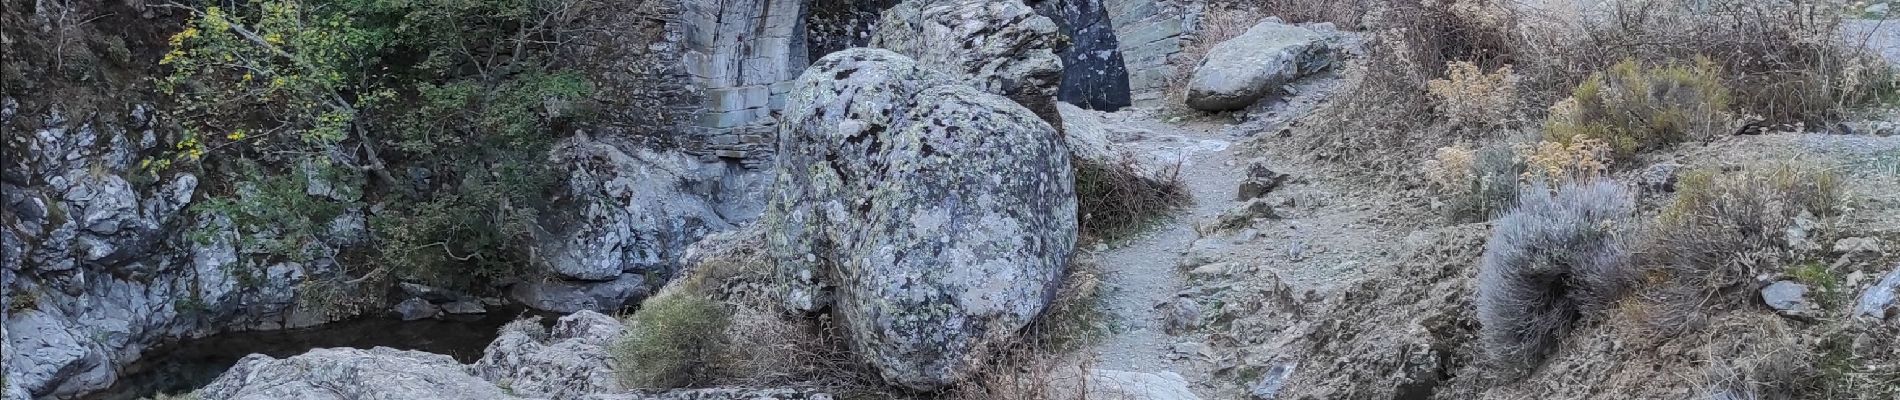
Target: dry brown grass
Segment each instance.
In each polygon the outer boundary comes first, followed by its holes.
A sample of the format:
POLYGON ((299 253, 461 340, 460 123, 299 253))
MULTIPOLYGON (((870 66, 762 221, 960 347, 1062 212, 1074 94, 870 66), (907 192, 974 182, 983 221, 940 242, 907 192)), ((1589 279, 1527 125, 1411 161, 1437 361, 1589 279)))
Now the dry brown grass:
POLYGON ((1154 173, 1145 173, 1133 155, 1122 154, 1119 158, 1107 163, 1077 158, 1073 160, 1078 207, 1077 212, 1079 232, 1085 239, 1112 242, 1121 240, 1167 217, 1168 213, 1187 203, 1189 195, 1179 176, 1181 166, 1175 165, 1154 173))
MULTIPOLYGON (((1765 124, 1810 124, 1830 121, 1873 98, 1882 85, 1881 68, 1861 50, 1837 40, 1841 8, 1827 2, 1798 4, 1781 0, 1669 0, 1608 2, 1467 0, 1385 0, 1365 18, 1367 46, 1354 64, 1339 101, 1316 114, 1313 131, 1302 140, 1310 155, 1336 161, 1355 170, 1389 178, 1410 177, 1415 165, 1432 156, 1434 149, 1456 143, 1492 141, 1512 130, 1512 124, 1488 129, 1457 129, 1472 108, 1431 95, 1433 80, 1449 83, 1472 71, 1496 71, 1508 66, 1517 78, 1511 102, 1524 120, 1537 121, 1588 78, 1626 59, 1657 66, 1705 56, 1721 74, 1719 82, 1733 91, 1734 114, 1749 115, 1765 124)), ((1456 85, 1440 84, 1447 93, 1456 85)))

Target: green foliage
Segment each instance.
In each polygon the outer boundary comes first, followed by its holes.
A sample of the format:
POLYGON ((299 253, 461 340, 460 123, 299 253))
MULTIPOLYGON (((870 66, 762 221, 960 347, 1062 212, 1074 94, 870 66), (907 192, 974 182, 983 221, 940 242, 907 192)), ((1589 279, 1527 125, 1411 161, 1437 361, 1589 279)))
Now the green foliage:
POLYGON ((1788 273, 1798 281, 1807 284, 1816 289, 1816 300, 1823 310, 1833 310, 1847 301, 1850 295, 1844 287, 1844 283, 1841 277, 1829 268, 1827 263, 1816 261, 1808 261, 1790 269, 1788 273))
POLYGON ((240 160, 235 167, 242 183, 234 196, 207 199, 193 206, 198 211, 226 216, 232 220, 238 236, 236 243, 240 252, 296 262, 308 262, 323 255, 315 252, 320 242, 328 235, 330 222, 344 211, 344 203, 306 194, 306 181, 314 175, 307 169, 298 168, 287 174, 274 175, 266 173, 261 166, 249 160, 240 160))
POLYGON ((518 274, 528 252, 523 248, 544 192, 556 179, 544 166, 545 153, 570 123, 588 118, 593 87, 582 75, 556 68, 552 57, 562 21, 572 20, 577 0, 267 0, 245 3, 206 3, 171 41, 172 49, 160 62, 173 72, 158 85, 176 100, 170 120, 182 121, 184 134, 171 157, 148 161, 148 171, 192 165, 245 182, 257 190, 215 196, 209 208, 230 213, 247 232, 273 232, 273 236, 246 235, 270 256, 304 259, 313 224, 347 205, 302 195, 285 172, 247 166, 319 161, 315 174, 347 172, 377 178, 360 186, 348 185, 351 200, 374 199, 385 207, 372 221, 374 270, 464 289, 518 274))
POLYGON ((1596 74, 1577 87, 1570 98, 1553 108, 1546 122, 1546 136, 1549 141, 1567 144, 1583 137, 1603 141, 1611 147, 1617 160, 1627 160, 1638 152, 1715 135, 1729 126, 1730 94, 1720 81, 1721 69, 1707 58, 1698 58, 1693 65, 1645 66, 1628 58, 1605 72, 1596 74))
POLYGON ((659 296, 645 301, 640 309, 631 316, 627 334, 611 349, 621 368, 618 372, 624 385, 640 388, 676 388, 701 384, 714 377, 719 366, 718 359, 727 346, 725 332, 730 323, 730 315, 722 306, 701 296, 692 294, 673 294, 659 296))

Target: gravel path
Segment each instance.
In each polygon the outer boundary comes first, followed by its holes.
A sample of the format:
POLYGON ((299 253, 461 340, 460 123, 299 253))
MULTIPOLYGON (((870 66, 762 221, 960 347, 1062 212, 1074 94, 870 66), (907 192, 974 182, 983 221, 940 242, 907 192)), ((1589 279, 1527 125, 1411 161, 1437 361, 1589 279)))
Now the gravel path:
POLYGON ((1144 372, 1172 371, 1182 373, 1169 355, 1176 340, 1165 333, 1157 307, 1172 299, 1184 285, 1184 277, 1176 268, 1182 253, 1197 237, 1193 227, 1195 222, 1211 219, 1234 205, 1234 191, 1243 171, 1234 158, 1237 147, 1208 129, 1193 129, 1134 118, 1121 122, 1124 126, 1152 132, 1142 140, 1156 156, 1181 159, 1181 177, 1193 201, 1177 216, 1146 233, 1104 253, 1100 258, 1105 271, 1104 281, 1108 289, 1105 307, 1115 320, 1114 333, 1095 348, 1097 368, 1144 372))
POLYGON ((1152 111, 1127 111, 1102 115, 1118 150, 1133 153, 1150 164, 1179 165, 1180 177, 1191 196, 1191 203, 1164 222, 1145 233, 1098 255, 1105 274, 1105 309, 1114 319, 1113 332, 1091 351, 1096 368, 1141 372, 1175 372, 1188 378, 1190 382, 1202 382, 1204 363, 1196 363, 1204 346, 1191 338, 1170 336, 1165 331, 1162 307, 1181 295, 1188 282, 1178 267, 1185 251, 1200 237, 1194 227, 1216 219, 1220 214, 1237 206, 1236 191, 1249 163, 1238 142, 1279 129, 1277 121, 1291 120, 1312 110, 1339 85, 1336 77, 1311 78, 1296 85, 1296 96, 1256 107, 1253 113, 1258 121, 1238 126, 1224 122, 1226 117, 1202 117, 1189 121, 1161 122, 1163 117, 1152 111))

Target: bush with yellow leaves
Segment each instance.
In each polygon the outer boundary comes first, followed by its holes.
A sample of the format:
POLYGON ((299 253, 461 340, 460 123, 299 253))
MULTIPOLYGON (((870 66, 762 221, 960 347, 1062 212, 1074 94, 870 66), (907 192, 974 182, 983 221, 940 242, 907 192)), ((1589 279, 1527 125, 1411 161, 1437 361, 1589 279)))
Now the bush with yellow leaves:
POLYGON ((1456 61, 1446 65, 1444 78, 1427 81, 1427 90, 1433 97, 1439 113, 1447 117, 1451 125, 1471 129, 1480 129, 1502 125, 1511 121, 1514 113, 1516 83, 1518 79, 1509 65, 1505 65, 1492 72, 1485 72, 1474 63, 1463 61, 1456 61))

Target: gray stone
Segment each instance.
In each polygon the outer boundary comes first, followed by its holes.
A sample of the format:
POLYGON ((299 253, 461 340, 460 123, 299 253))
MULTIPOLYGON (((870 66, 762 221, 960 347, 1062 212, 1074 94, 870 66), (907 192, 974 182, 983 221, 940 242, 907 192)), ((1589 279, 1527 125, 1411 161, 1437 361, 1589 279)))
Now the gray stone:
POLYGON ((440 305, 441 310, 446 313, 456 315, 463 315, 482 314, 486 313, 486 308, 481 302, 471 299, 464 299, 445 303, 440 305))
POLYGON ((1842 255, 1850 255, 1867 254, 1878 255, 1883 251, 1879 239, 1870 237, 1852 237, 1838 240, 1834 243, 1832 249, 1835 254, 1842 255))
POLYGON ((585 310, 604 311, 615 311, 646 297, 652 290, 643 275, 626 273, 611 281, 601 282, 551 279, 518 283, 513 286, 510 292, 511 296, 524 305, 540 310, 561 313, 572 313, 585 310))
POLYGON ((1248 166, 1248 173, 1237 188, 1237 201, 1246 201, 1262 197, 1276 189, 1289 178, 1285 175, 1271 170, 1262 161, 1256 161, 1248 166))
POLYGON ((1282 87, 1297 79, 1329 67, 1332 62, 1332 46, 1327 35, 1305 28, 1268 21, 1251 27, 1246 33, 1215 45, 1194 71, 1189 81, 1186 102, 1189 107, 1205 111, 1225 111, 1242 109, 1265 97, 1282 91, 1282 87))
POLYGON ((1854 310, 1855 316, 1877 320, 1883 320, 1900 317, 1900 266, 1896 266, 1893 270, 1887 273, 1878 281, 1862 293, 1856 303, 1854 310))
POLYGON ((1262 374, 1259 380, 1250 385, 1248 394, 1252 400, 1275 400, 1290 380, 1297 367, 1297 363, 1292 361, 1283 361, 1275 363, 1262 374))
POLYGON ((1763 301, 1772 309, 1785 316, 1808 319, 1817 317, 1820 310, 1806 297, 1809 290, 1807 286, 1791 281, 1776 281, 1762 289, 1760 295, 1763 301))
POLYGON ((1006 343, 1047 305, 1074 248, 1076 204, 1068 153, 1055 129, 1009 99, 953 83, 899 55, 885 50, 851 49, 824 57, 801 77, 780 128, 778 185, 765 219, 768 246, 777 262, 787 301, 793 308, 811 310, 826 299, 825 288, 835 286, 833 307, 859 353, 894 384, 921 390, 935 389, 966 377, 996 343, 1006 343))
POLYGON ((883 48, 911 58, 921 67, 948 74, 953 79, 989 93, 1005 96, 1027 108, 1059 130, 1062 126, 1055 99, 1062 79, 1062 60, 1055 52, 1065 46, 1056 24, 1020 1, 963 0, 913 0, 901 3, 884 12, 869 47, 883 48))
POLYGON ((835 398, 827 393, 806 389, 762 388, 706 388, 704 389, 680 389, 661 391, 651 391, 635 393, 596 394, 585 397, 586 400, 831 400, 835 398))
POLYGON ((388 400, 413 399, 511 399, 515 397, 503 393, 500 388, 465 372, 464 367, 449 356, 422 352, 378 347, 372 349, 330 348, 312 350, 301 355, 280 359, 254 353, 240 360, 218 378, 196 393, 201 400, 325 400, 367 399, 388 400))
POLYGON ((560 318, 552 332, 542 331, 539 323, 518 321, 503 329, 500 335, 485 349, 483 358, 470 367, 473 374, 491 382, 508 387, 513 394, 538 397, 575 398, 592 393, 614 392, 621 389, 614 375, 615 367, 612 356, 605 348, 622 335, 622 325, 612 318, 592 311, 582 311, 560 318))
POLYGON ((439 307, 420 298, 410 298, 392 307, 391 311, 397 315, 400 320, 409 321, 432 318, 438 316, 442 311, 439 307))
MULTIPOLYGON (((723 163, 703 163, 684 153, 656 151, 613 140, 596 140, 581 134, 561 142, 551 153, 551 162, 560 167, 568 178, 564 190, 541 216, 534 243, 534 262, 573 286, 585 281, 604 282, 593 285, 612 285, 625 273, 663 272, 678 256, 678 251, 706 234, 731 227, 712 198, 727 180, 744 180, 731 174, 723 163)), ((569 307, 558 310, 542 308, 549 311, 570 312, 578 309, 569 307)), ((733 217, 750 218, 739 212, 733 217)))

